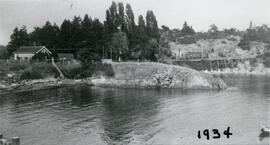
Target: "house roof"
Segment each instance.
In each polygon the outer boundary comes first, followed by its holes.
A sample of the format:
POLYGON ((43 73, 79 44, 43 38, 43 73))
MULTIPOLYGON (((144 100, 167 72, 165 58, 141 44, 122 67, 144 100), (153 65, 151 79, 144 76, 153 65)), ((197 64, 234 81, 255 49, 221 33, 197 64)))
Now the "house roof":
POLYGON ((25 54, 30 54, 28 53, 34 54, 39 52, 44 49, 45 49, 45 51, 51 54, 51 52, 44 46, 21 46, 23 47, 19 47, 17 51, 14 52, 17 53, 22 53, 20 54, 24 53, 25 54))

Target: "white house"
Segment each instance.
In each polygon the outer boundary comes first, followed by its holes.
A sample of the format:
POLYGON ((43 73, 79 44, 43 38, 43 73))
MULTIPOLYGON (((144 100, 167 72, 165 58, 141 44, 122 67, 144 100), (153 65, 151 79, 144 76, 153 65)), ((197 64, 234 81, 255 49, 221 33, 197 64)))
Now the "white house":
POLYGON ((48 50, 45 46, 21 46, 23 47, 19 47, 18 50, 14 52, 14 59, 17 60, 31 60, 35 55, 39 54, 43 55, 48 56, 52 54, 52 52, 48 50))

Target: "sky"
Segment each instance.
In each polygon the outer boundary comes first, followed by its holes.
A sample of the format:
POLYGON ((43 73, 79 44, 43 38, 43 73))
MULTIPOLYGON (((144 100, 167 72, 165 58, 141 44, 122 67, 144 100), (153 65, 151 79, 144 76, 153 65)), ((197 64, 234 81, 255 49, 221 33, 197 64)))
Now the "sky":
MULTIPOLYGON (((115 0, 117 2, 130 3, 136 17, 141 14, 145 16, 147 10, 153 10, 159 24, 159 28, 163 25, 169 26, 171 28, 181 28, 184 22, 185 21, 195 29, 195 31, 208 31, 210 24, 216 24, 220 29, 227 28, 236 28, 244 31, 249 25, 250 21, 255 25, 270 24, 270 0, 123 0, 119 1, 115 0)), ((34 27, 44 25, 47 20, 54 22, 59 25, 65 18, 72 19, 74 15, 83 17, 85 13, 89 15, 93 18, 98 18, 103 22, 105 18, 105 12, 111 4, 112 0, 0 0, 0 44, 6 45, 10 40, 10 36, 15 26, 20 27, 25 24, 30 33, 34 27)))

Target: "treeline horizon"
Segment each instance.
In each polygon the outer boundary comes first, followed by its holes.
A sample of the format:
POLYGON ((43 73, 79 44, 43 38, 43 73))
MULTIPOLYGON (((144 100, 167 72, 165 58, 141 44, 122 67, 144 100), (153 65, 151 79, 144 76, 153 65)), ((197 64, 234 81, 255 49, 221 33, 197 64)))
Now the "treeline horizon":
POLYGON ((209 30, 206 32, 197 32, 185 22, 184 23, 182 29, 171 29, 163 24, 160 28, 157 19, 152 10, 148 10, 145 16, 141 15, 137 16, 139 21, 135 22, 135 17, 131 5, 127 3, 125 6, 122 2, 118 2, 112 1, 111 6, 106 11, 106 19, 102 22, 97 18, 91 19, 93 18, 86 13, 82 19, 80 16, 74 16, 72 20, 66 19, 59 26, 55 23, 52 24, 50 21, 46 21, 44 26, 39 27, 35 27, 32 32, 28 33, 26 26, 22 26, 21 28, 15 27, 13 33, 10 37, 10 41, 7 46, 8 54, 9 56, 21 46, 43 45, 52 50, 67 49, 71 50, 76 54, 76 58, 85 61, 99 60, 102 58, 111 58, 117 61, 120 57, 125 60, 132 59, 137 59, 155 61, 161 60, 172 55, 169 48, 169 41, 174 41, 181 36, 182 38, 179 43, 188 44, 194 43, 200 39, 214 39, 223 38, 229 35, 235 35, 243 37, 239 45, 244 49, 249 49, 248 45, 250 41, 260 41, 270 44, 270 27, 267 25, 258 26, 253 29, 248 28, 246 31, 240 31, 234 28, 220 30, 215 24, 211 25, 209 30))
POLYGON ((32 32, 28 33, 26 26, 22 26, 21 28, 15 28, 10 38, 11 39, 7 46, 9 56, 21 46, 30 45, 44 45, 50 49, 71 49, 76 54, 78 59, 85 61, 98 60, 103 57, 108 58, 112 55, 114 60, 118 59, 120 57, 124 59, 136 58, 145 59, 154 61, 157 60, 157 50, 154 48, 160 38, 159 30, 157 21, 153 11, 148 10, 145 16, 139 15, 137 24, 135 21, 135 17, 130 3, 125 5, 121 2, 117 3, 113 1, 110 7, 106 11, 106 19, 103 23, 97 18, 93 19, 86 13, 82 19, 80 16, 76 16, 71 20, 65 19, 59 27, 56 23, 53 24, 47 20, 42 27, 35 27, 32 32))

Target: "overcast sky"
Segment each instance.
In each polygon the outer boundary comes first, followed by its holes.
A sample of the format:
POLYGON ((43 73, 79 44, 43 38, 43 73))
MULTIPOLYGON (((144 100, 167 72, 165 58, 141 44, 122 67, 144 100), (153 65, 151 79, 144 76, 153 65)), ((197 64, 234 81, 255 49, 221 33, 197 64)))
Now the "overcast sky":
MULTIPOLYGON (((123 0, 119 2, 130 3, 132 7, 136 17, 140 14, 144 15, 148 9, 153 10, 156 16, 160 26, 165 25, 171 28, 181 28, 184 22, 187 21, 197 31, 206 31, 212 23, 215 23, 220 29, 233 27, 242 30, 247 28, 251 19, 254 25, 270 24, 270 0, 123 0)), ((26 25, 29 31, 32 31, 34 26, 42 26, 46 20, 57 23, 59 26, 65 18, 73 19, 71 18, 75 15, 79 15, 82 17, 87 13, 94 18, 98 18, 103 21, 105 17, 105 10, 111 5, 111 0, 0 0, 0 44, 6 45, 15 26, 21 27, 22 25, 26 25)))

